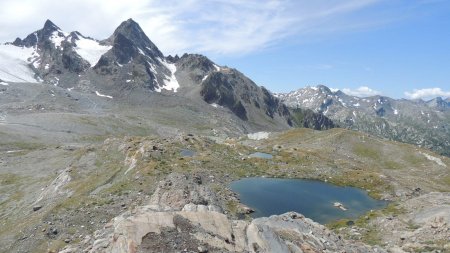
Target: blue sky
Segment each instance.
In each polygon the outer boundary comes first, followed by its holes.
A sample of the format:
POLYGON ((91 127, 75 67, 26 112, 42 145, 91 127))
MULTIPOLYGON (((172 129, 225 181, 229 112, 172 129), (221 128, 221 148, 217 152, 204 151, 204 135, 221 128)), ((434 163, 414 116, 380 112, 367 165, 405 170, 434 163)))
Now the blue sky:
POLYGON ((405 92, 414 93, 413 89, 441 88, 443 95, 431 92, 429 96, 440 95, 449 96, 450 86, 450 1, 444 2, 425 3, 413 8, 407 3, 394 6, 384 3, 369 7, 361 15, 374 9, 390 8, 395 7, 395 13, 404 16, 386 23, 359 28, 320 34, 314 34, 310 37, 302 34, 292 36, 265 50, 236 58, 232 57, 218 57, 218 61, 240 69, 259 84, 269 87, 273 92, 284 92, 308 85, 322 84, 335 88, 356 90, 358 87, 365 86, 382 94, 397 98, 405 97, 405 92))
POLYGON ((17 36, 22 37, 41 27, 48 17, 65 31, 77 30, 86 35, 99 39, 107 38, 122 21, 131 17, 138 22, 150 38, 165 54, 200 53, 209 57, 219 64, 237 68, 256 82, 275 92, 286 92, 310 85, 322 84, 343 90, 348 93, 362 96, 380 94, 398 98, 428 98, 436 96, 450 97, 450 1, 444 0, 237 0, 133 0, 121 1, 93 0, 40 0, 1 0, 0 5, 0 41, 11 41, 17 36))

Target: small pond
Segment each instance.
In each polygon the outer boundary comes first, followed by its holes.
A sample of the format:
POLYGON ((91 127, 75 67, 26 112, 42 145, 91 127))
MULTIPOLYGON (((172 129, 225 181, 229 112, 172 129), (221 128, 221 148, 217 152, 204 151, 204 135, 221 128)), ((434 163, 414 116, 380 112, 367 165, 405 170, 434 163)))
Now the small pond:
POLYGON ((374 199, 368 196, 367 191, 352 187, 341 187, 319 181, 312 180, 290 179, 260 178, 246 178, 230 183, 231 189, 239 194, 241 202, 255 210, 251 217, 261 217, 284 213, 290 211, 296 211, 317 222, 324 224, 340 219, 347 218, 352 219, 360 216, 373 209, 380 209, 386 206, 387 202, 374 199), (335 205, 337 202, 343 205, 344 210, 335 205))
POLYGON ((193 157, 196 153, 194 151, 187 149, 182 149, 180 152, 180 156, 185 157, 193 157))
POLYGON ((258 158, 267 159, 271 159, 274 157, 271 154, 259 152, 256 152, 249 155, 250 158, 258 158))

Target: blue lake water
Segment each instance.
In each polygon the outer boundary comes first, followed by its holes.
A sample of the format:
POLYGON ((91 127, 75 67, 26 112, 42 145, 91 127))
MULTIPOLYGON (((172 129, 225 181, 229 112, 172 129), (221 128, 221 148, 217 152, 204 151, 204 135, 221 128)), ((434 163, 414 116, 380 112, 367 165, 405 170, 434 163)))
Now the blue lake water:
POLYGON ((371 210, 380 209, 386 206, 387 202, 374 199, 369 196, 366 191, 352 187, 341 187, 319 181, 312 180, 290 179, 260 178, 245 178, 231 183, 230 188, 239 194, 241 202, 255 210, 251 217, 261 217, 284 213, 290 211, 296 211, 315 221, 323 224, 340 219, 347 218, 356 218, 371 210), (343 204, 347 211, 344 211, 334 206, 335 201, 343 204))
POLYGON ((274 158, 273 157, 271 154, 259 152, 256 152, 251 154, 250 153, 249 157, 254 158, 270 159, 274 158))

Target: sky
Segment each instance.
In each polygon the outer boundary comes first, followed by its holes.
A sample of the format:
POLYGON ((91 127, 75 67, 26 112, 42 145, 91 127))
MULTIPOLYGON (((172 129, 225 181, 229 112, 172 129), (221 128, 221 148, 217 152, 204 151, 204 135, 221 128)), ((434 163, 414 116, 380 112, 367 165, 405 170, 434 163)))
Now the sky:
POLYGON ((87 0, 1 0, 0 5, 0 42, 12 41, 17 37, 23 37, 42 27, 46 19, 50 19, 66 32, 77 30, 83 34, 98 39, 108 38, 122 21, 131 18, 138 22, 149 37, 165 55, 192 53, 204 54, 217 63, 238 69, 258 84, 266 87, 273 92, 287 92, 307 86, 323 85, 342 90, 350 95, 367 96, 378 94, 396 98, 427 99, 438 96, 450 98, 450 1, 444 0, 243 0, 131 0, 124 1, 87 0))

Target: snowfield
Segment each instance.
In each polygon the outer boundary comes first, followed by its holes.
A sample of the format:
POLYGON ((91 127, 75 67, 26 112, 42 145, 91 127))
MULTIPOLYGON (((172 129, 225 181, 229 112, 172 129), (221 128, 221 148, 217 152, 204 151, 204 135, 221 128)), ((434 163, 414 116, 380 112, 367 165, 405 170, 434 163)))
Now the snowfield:
POLYGON ((34 48, 26 48, 18 47, 11 45, 0 45, 0 79, 4 81, 11 82, 28 82, 35 83, 39 82, 34 78, 34 73, 28 65, 30 62, 33 54, 35 50, 34 48))
POLYGON ((169 63, 164 60, 160 60, 160 61, 171 73, 171 75, 166 77, 164 80, 164 86, 160 87, 159 86, 156 90, 157 92, 161 92, 163 88, 164 89, 169 90, 173 90, 173 92, 177 92, 177 90, 180 86, 175 76, 175 72, 177 71, 175 64, 169 63))
POLYGON ((100 45, 97 41, 80 37, 80 40, 74 41, 77 46, 75 49, 76 53, 79 55, 84 59, 88 61, 91 66, 92 67, 96 65, 102 55, 112 48, 112 46, 108 46, 100 45))

